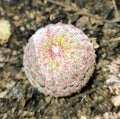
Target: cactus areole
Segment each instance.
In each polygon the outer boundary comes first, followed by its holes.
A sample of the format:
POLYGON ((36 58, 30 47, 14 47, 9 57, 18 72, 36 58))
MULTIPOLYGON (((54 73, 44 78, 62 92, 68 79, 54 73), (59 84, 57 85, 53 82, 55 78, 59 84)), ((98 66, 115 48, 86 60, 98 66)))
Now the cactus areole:
POLYGON ((61 23, 56 23, 58 24, 51 24, 46 26, 46 27, 38 29, 31 37, 29 41, 25 47, 24 52, 23 62, 25 73, 31 84, 41 92, 45 94, 46 95, 50 95, 56 97, 68 96, 69 95, 80 90, 82 87, 86 85, 92 74, 94 70, 95 66, 95 57, 96 57, 94 49, 92 44, 87 36, 79 29, 72 25, 65 24, 61 23))

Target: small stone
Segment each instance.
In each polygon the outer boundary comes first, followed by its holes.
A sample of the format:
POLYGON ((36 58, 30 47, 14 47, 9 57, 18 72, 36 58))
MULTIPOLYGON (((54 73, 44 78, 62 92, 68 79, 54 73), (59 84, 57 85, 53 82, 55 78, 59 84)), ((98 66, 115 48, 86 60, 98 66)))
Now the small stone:
POLYGON ((35 17, 35 12, 34 11, 29 14, 29 15, 31 19, 34 19, 35 17))
POLYGON ((110 119, 111 114, 109 112, 106 112, 103 114, 103 118, 106 119, 110 119))
POLYGON ((0 98, 4 98, 6 96, 7 92, 7 90, 5 91, 0 93, 0 98))
POLYGON ((106 53, 103 53, 102 56, 102 58, 105 58, 106 57, 106 53))
POLYGON ((98 49, 99 47, 99 46, 97 42, 97 38, 90 38, 91 42, 92 41, 94 49, 98 49))
POLYGON ((20 27, 21 32, 22 31, 25 31, 25 27, 21 26, 23 27, 20 27))
POLYGON ((114 83, 120 83, 120 81, 118 77, 114 75, 111 75, 110 78, 109 77, 106 81, 107 84, 114 83))
POLYGON ((112 101, 112 102, 115 107, 120 106, 120 95, 118 96, 114 96, 111 101, 112 101))
MULTIPOLYGON (((10 90, 9 94, 9 97, 17 98, 18 101, 22 99, 23 97, 23 95, 24 91, 22 86, 20 85, 17 85, 13 86, 14 87, 10 90)), ((23 100, 21 104, 24 105, 25 102, 23 100)))
POLYGON ((11 35, 11 26, 8 20, 6 20, 2 19, 1 21, 0 19, 0 45, 2 45, 8 42, 9 39, 11 35))
POLYGON ((87 117, 82 115, 81 118, 82 119, 87 119, 87 117))
POLYGON ((89 17, 85 16, 84 16, 80 18, 77 22, 76 26, 82 29, 90 24, 89 21, 89 17))
POLYGON ((19 16, 17 16, 17 15, 12 18, 16 21, 18 21, 20 19, 19 16))
POLYGON ((22 23, 22 21, 20 20, 18 21, 14 21, 14 25, 17 27, 19 27, 22 23))
POLYGON ((14 50, 12 53, 12 55, 16 56, 17 55, 17 51, 14 50))
POLYGON ((0 68, 4 67, 4 63, 0 63, 0 68))
POLYGON ((0 55, 0 62, 4 62, 5 58, 3 55, 0 55))
POLYGON ((27 115, 28 113, 28 111, 24 111, 22 115, 23 117, 27 115))
POLYGON ((53 13, 52 15, 51 13, 50 18, 51 21, 55 19, 55 15, 53 13))
POLYGON ((97 117, 96 115, 94 119, 103 119, 103 117, 99 115, 97 115, 97 117))
POLYGON ((30 24, 27 24, 26 27, 28 29, 30 29, 30 24))
MULTIPOLYGON (((90 18, 91 24, 102 25, 103 25, 103 21, 98 19, 92 18, 90 18)), ((97 16, 96 15, 96 17, 97 17, 97 16)))
POLYGON ((39 23, 40 23, 41 19, 39 16, 37 17, 36 18, 36 22, 39 23))
POLYGON ((6 112, 2 118, 3 119, 7 119, 8 117, 6 112))
POLYGON ((11 89, 15 84, 15 82, 14 81, 10 81, 7 85, 6 83, 6 88, 9 89, 11 89))
POLYGON ((16 74, 15 78, 18 79, 25 79, 25 78, 22 72, 20 72, 16 74))
POLYGON ((118 75, 119 79, 120 77, 120 72, 118 75))
POLYGON ((46 103, 49 103, 51 101, 51 97, 49 96, 47 96, 45 100, 46 100, 46 103))

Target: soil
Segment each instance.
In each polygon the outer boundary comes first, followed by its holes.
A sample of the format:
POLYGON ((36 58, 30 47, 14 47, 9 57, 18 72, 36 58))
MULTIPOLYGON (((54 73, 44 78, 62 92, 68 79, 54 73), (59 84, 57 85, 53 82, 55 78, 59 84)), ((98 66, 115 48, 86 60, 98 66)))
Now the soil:
POLYGON ((120 98, 115 98, 120 96, 120 0, 55 0, 0 0, 0 19, 5 19, 9 21, 11 25, 11 36, 6 44, 0 46, 0 119, 120 119, 120 98), (43 27, 51 23, 57 23, 59 22, 72 24, 83 30, 89 37, 93 43, 97 55, 96 62, 96 68, 93 75, 90 80, 88 84, 80 91, 72 95, 67 97, 57 98, 52 97, 43 95, 31 86, 29 82, 24 73, 23 66, 23 51, 24 47, 27 43, 30 37, 38 28, 43 27))

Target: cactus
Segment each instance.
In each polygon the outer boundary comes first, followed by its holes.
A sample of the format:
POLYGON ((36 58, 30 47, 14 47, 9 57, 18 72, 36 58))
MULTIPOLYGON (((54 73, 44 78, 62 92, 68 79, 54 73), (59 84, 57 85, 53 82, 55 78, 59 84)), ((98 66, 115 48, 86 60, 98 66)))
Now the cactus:
POLYGON ((31 36, 28 43, 25 47, 24 52, 23 62, 25 73, 31 84, 41 92, 45 94, 46 95, 50 95, 56 97, 68 96, 69 95, 80 90, 82 87, 86 85, 90 78, 94 70, 95 66, 95 56, 96 58, 95 52, 93 48, 93 46, 89 39, 81 30, 77 28, 72 25, 69 25, 61 23, 56 23, 58 24, 51 24, 37 30, 34 35, 31 36))

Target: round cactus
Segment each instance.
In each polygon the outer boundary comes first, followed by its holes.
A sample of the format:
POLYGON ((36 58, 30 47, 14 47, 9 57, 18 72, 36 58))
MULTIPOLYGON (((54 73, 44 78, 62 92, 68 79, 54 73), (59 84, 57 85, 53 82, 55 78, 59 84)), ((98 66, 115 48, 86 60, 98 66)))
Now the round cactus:
POLYGON ((50 95, 56 97, 60 97, 69 95, 75 92, 80 90, 83 86, 85 86, 93 72, 95 67, 95 56, 96 58, 95 52, 93 48, 93 46, 89 39, 81 30, 77 28, 72 25, 69 25, 61 23, 56 23, 58 24, 53 24, 47 25, 47 26, 36 31, 36 32, 29 40, 29 41, 24 50, 23 64, 24 66, 25 73, 31 84, 41 92, 45 94, 46 95, 50 95))

